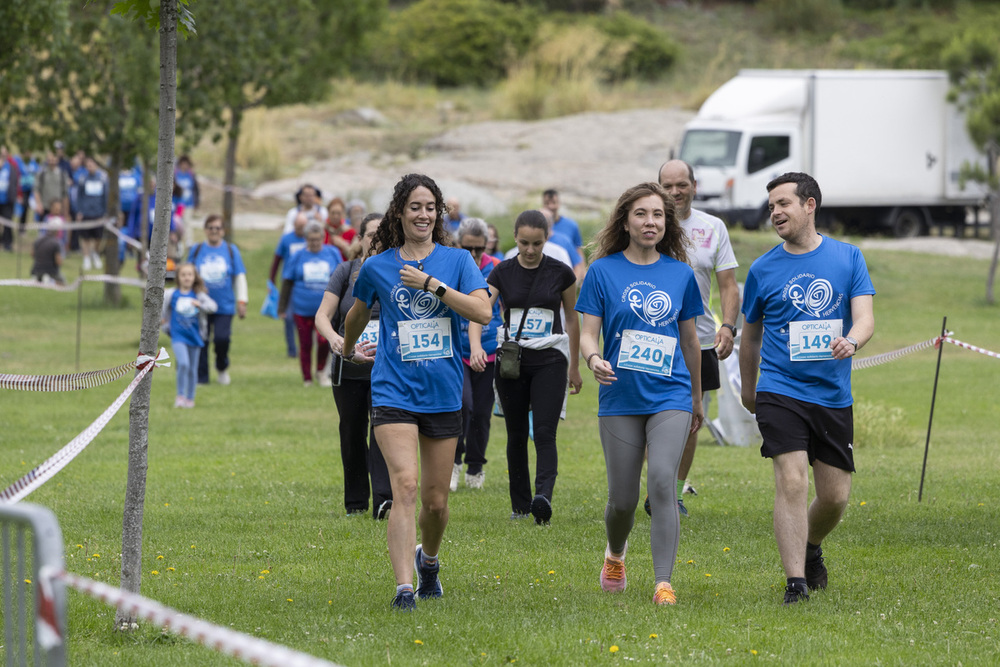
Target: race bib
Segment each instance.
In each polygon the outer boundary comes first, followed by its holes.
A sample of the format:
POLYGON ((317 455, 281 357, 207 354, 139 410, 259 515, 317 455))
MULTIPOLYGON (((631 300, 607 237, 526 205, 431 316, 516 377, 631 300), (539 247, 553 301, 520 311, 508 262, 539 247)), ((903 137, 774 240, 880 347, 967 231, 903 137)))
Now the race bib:
POLYGON ((833 358, 831 346, 834 339, 841 336, 843 323, 841 319, 831 320, 794 321, 788 324, 790 361, 809 361, 828 360, 833 358))
POLYGON ((121 176, 119 179, 119 186, 120 190, 127 190, 132 189, 137 187, 137 182, 134 176, 121 176))
POLYGON ((86 181, 84 185, 84 191, 87 196, 99 196, 103 194, 104 190, 104 184, 100 181, 86 181))
POLYGON ((377 346, 379 335, 379 324, 377 320, 369 321, 364 330, 358 339, 358 343, 371 343, 377 346))
MULTIPOLYGON (((553 311, 545 308, 529 308, 525 317, 524 324, 521 335, 522 338, 540 338, 552 335, 553 321, 553 311)), ((523 309, 519 308, 510 308, 510 331, 515 334, 520 325, 523 309)))
POLYGON ((399 321, 398 326, 401 357, 403 361, 418 361, 441 358, 450 358, 452 354, 451 333, 451 318, 433 318, 426 319, 399 321))
POLYGON ((649 333, 637 330, 624 330, 621 336, 621 344, 617 367, 635 371, 664 376, 670 376, 672 372, 672 364, 677 342, 676 338, 670 336, 649 333))

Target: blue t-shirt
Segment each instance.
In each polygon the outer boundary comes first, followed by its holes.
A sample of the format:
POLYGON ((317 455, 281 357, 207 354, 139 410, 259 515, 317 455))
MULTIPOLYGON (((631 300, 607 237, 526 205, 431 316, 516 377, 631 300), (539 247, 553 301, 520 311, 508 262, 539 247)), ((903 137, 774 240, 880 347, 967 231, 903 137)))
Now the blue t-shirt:
POLYGON ((187 207, 197 207, 196 194, 196 187, 195 176, 192 172, 176 170, 174 176, 175 181, 181 189, 181 194, 179 201, 187 207))
POLYGON ((858 247, 823 236, 819 248, 804 254, 790 254, 780 244, 758 258, 750 267, 745 285, 742 311, 747 322, 754 323, 763 319, 763 334, 758 392, 770 392, 833 408, 847 407, 852 404, 850 373, 851 359, 833 360, 828 349, 833 338, 847 335, 853 323, 850 304, 852 297, 876 294, 863 256, 858 247))
POLYGON ((577 222, 561 215, 553 224, 552 231, 560 233, 568 237, 577 249, 584 246, 581 233, 577 222))
POLYGON ((585 277, 576 306, 578 312, 602 317, 603 356, 611 365, 617 380, 609 386, 600 386, 598 416, 646 415, 668 410, 692 411, 691 381, 680 344, 679 322, 695 318, 703 313, 701 296, 693 271, 689 265, 664 255, 655 264, 635 265, 620 252, 594 261, 585 277), (623 338, 628 338, 623 349, 623 338))
MULTIPOLYGON (((493 355, 497 347, 497 330, 503 326, 503 310, 499 299, 493 304, 493 313, 490 323, 482 328, 481 345, 487 355, 493 355)), ((465 361, 471 358, 471 345, 468 332, 469 320, 462 318, 461 337, 462 357, 465 361)), ((484 279, 491 273, 498 262, 488 260, 481 270, 484 279)))
POLYGON ((287 267, 290 259, 306 247, 306 240, 304 236, 299 236, 294 232, 289 232, 281 237, 277 246, 274 254, 282 259, 283 264, 287 267))
POLYGON ((218 305, 217 315, 234 315, 236 308, 236 299, 233 283, 234 276, 246 273, 239 249, 224 240, 219 247, 213 247, 206 243, 200 243, 193 246, 189 252, 188 261, 194 264, 207 287, 209 295, 218 305))
POLYGON ((572 240, 567 235, 553 231, 547 240, 565 249, 570 257, 571 265, 574 267, 582 261, 582 259, 577 249, 572 240))
POLYGON ((340 254, 334 247, 324 245, 318 252, 314 253, 305 248, 296 254, 285 264, 282 276, 283 280, 293 280, 291 299, 292 312, 296 315, 307 317, 314 317, 323 299, 324 293, 334 270, 341 262, 340 254))
POLYGON ((142 184, 142 170, 138 167, 134 167, 133 169, 123 170, 119 173, 119 186, 120 208, 123 213, 129 213, 138 198, 142 184))
MULTIPOLYGON (((354 296, 372 307, 376 300, 380 303, 378 350, 372 372, 372 406, 391 407, 418 413, 454 412, 461 409, 464 374, 459 339, 462 318, 431 293, 405 287, 398 274, 405 264, 416 266, 416 262, 403 260, 398 249, 389 249, 364 261, 354 288, 354 296), (435 350, 451 356, 420 359, 421 355, 435 350), (403 330, 409 341, 401 340, 401 325, 403 330)), ((455 290, 468 294, 478 289, 487 289, 487 284, 468 251, 437 245, 428 257, 422 260, 424 271, 455 290)))
POLYGON ((171 296, 170 307, 170 334, 172 343, 179 343, 203 348, 204 342, 200 333, 199 315, 200 311, 196 305, 198 301, 197 295, 191 291, 183 292, 177 288, 171 296))
POLYGON ((16 199, 18 183, 13 182, 13 171, 9 162, 4 161, 0 163, 0 204, 4 204, 13 203, 16 199))

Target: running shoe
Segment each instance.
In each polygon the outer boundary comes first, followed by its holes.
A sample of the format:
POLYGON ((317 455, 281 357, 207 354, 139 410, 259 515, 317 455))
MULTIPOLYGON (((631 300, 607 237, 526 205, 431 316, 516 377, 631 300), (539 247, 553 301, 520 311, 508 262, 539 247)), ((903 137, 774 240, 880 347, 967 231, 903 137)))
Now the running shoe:
POLYGON ((228 370, 219 371, 217 380, 218 384, 223 385, 230 385, 231 379, 228 370))
POLYGON ((175 399, 174 408, 182 408, 186 407, 186 401, 185 397, 181 396, 177 396, 175 399))
POLYGON ((683 493, 694 495, 698 495, 696 489, 689 483, 686 480, 683 487, 683 493))
POLYGON ((396 611, 409 612, 415 610, 416 607, 414 593, 412 590, 407 588, 397 593, 394 598, 391 604, 391 608, 396 611))
POLYGON ((481 471, 476 474, 465 474, 465 480, 466 486, 471 489, 482 489, 484 485, 485 475, 485 471, 481 471))
POLYGON ((648 494, 647 494, 645 498, 644 505, 645 512, 651 517, 652 513, 651 510, 651 506, 648 494))
POLYGON ((99 270, 103 270, 103 262, 100 257, 100 256, 96 251, 92 255, 92 261, 94 269, 99 270))
POLYGON ((393 500, 389 499, 382 502, 378 507, 374 516, 375 520, 380 520, 387 519, 389 515, 390 511, 392 507, 392 501, 393 500))
POLYGON ((450 491, 453 492, 457 491, 462 472, 462 468, 461 464, 454 464, 453 467, 450 483, 450 491))
POLYGON ((322 372, 319 376, 318 383, 320 387, 328 388, 332 386, 332 380, 330 376, 322 372))
POLYGON ((417 545, 415 553, 415 567, 417 578, 416 594, 420 599, 435 598, 439 598, 443 596, 443 587, 439 580, 438 575, 440 567, 439 562, 431 566, 422 563, 422 545, 417 545))
POLYGON ((542 495, 535 495, 530 506, 530 513, 534 516, 536 524, 541 525, 549 524, 552 514, 552 509, 550 501, 542 495))
POLYGON ((600 576, 600 583, 603 591, 612 593, 616 593, 625 591, 627 585, 627 581, 624 563, 625 552, 623 552, 620 558, 616 558, 611 555, 610 548, 606 547, 605 559, 600 576))
POLYGON ((521 513, 523 512, 512 511, 510 518, 511 520, 515 520, 526 519, 531 518, 531 514, 527 512, 521 513))
POLYGON ((676 605, 676 595, 674 590, 669 582, 660 582, 656 584, 653 600, 656 605, 676 605))
POLYGON ((783 605, 788 606, 803 601, 808 601, 809 599, 808 590, 806 586, 799 584, 788 584, 785 589, 783 605))
POLYGON ((824 561, 822 549, 818 548, 815 555, 811 560, 808 556, 805 565, 805 576, 809 590, 826 589, 828 581, 828 573, 824 561))
POLYGON ((678 498, 678 507, 679 515, 684 517, 688 517, 689 515, 688 511, 684 503, 682 498, 678 498))

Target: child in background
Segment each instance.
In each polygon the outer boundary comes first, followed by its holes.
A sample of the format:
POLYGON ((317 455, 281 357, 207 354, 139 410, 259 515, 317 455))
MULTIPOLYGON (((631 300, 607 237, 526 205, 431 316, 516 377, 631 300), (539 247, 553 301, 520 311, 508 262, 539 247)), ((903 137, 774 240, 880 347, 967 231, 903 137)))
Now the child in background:
POLYGON ((178 288, 167 290, 164 296, 161 324, 169 326, 166 330, 170 335, 177 375, 177 394, 174 408, 193 408, 196 388, 199 357, 207 329, 206 315, 216 312, 218 305, 209 295, 206 286, 192 263, 184 263, 177 269, 176 278, 178 288))

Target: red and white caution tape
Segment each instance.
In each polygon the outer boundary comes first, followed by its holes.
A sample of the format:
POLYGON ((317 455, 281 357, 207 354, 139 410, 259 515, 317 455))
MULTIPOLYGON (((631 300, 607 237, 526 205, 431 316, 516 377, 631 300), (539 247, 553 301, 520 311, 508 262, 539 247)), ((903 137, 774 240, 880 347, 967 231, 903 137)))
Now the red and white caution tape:
POLYGON ((31 391, 53 392, 72 391, 97 387, 117 380, 142 364, 144 359, 149 359, 148 355, 141 355, 137 359, 110 369, 63 375, 26 375, 0 374, 0 389, 31 391))
POLYGON ((0 503, 14 503, 24 498, 47 481, 62 469, 90 444, 113 417, 145 376, 155 366, 170 366, 165 348, 161 348, 156 358, 141 354, 133 364, 140 370, 135 377, 118 398, 93 423, 50 458, 32 470, 0 493, 0 503))
POLYGON ((39 288, 62 292, 75 291, 81 282, 92 282, 113 283, 143 288, 147 286, 146 282, 140 279, 106 274, 92 274, 79 277, 71 283, 62 285, 52 282, 41 282, 36 280, 18 279, 8 279, 0 280, 0 286, 23 287, 39 288))
POLYGON ((338 667, 333 663, 268 641, 235 631, 177 611, 151 599, 96 581, 67 572, 50 573, 78 591, 144 620, 217 651, 255 665, 263 665, 271 667, 338 667))
POLYGON ((945 337, 945 342, 951 343, 960 347, 983 354, 990 357, 1000 359, 1000 353, 992 351, 964 342, 953 339, 949 337, 945 337))
POLYGON ((936 346, 942 337, 938 336, 898 350, 862 358, 852 357, 852 370, 860 370, 884 364, 893 361, 917 351, 936 346))

